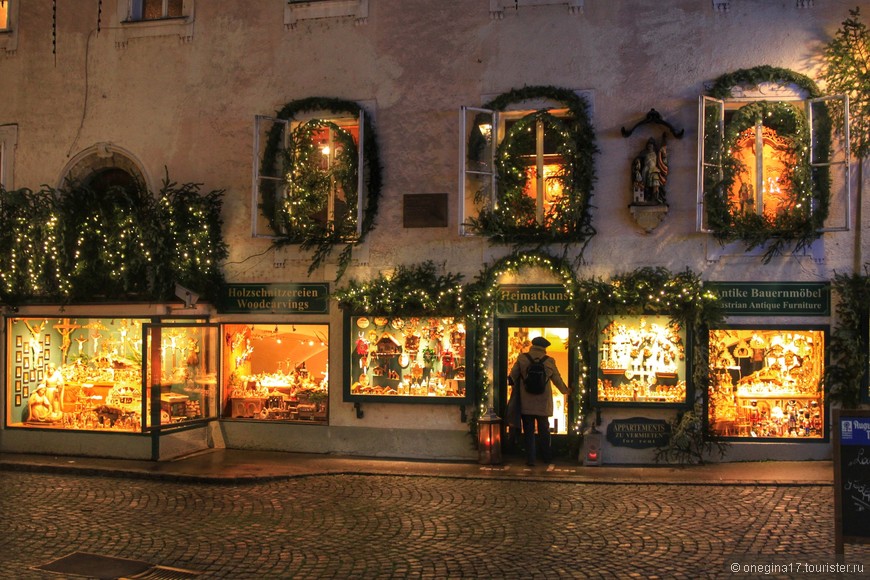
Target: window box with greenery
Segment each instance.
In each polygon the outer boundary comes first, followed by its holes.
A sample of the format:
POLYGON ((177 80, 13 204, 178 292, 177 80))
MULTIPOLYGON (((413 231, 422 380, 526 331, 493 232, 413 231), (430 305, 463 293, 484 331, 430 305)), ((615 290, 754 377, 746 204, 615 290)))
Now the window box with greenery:
POLYGON ((742 241, 748 251, 763 246, 765 262, 792 246, 795 252, 805 250, 825 231, 846 230, 849 224, 849 166, 848 139, 834 145, 835 134, 848 136, 848 101, 842 96, 822 96, 812 79, 788 70, 764 66, 724 75, 716 80, 708 95, 701 97, 699 110, 698 229, 711 233, 723 243, 742 241), (830 216, 833 207, 843 208, 842 224, 830 216), (842 130, 834 132, 831 118, 841 119, 842 130))
POLYGON ((355 103, 330 98, 309 98, 287 104, 275 117, 257 116, 255 122, 254 184, 252 206, 252 232, 255 237, 271 237, 276 245, 299 244, 303 250, 314 250, 309 273, 321 265, 338 243, 346 245, 339 258, 339 277, 350 262, 352 247, 361 242, 374 223, 381 183, 376 141, 371 123, 361 107, 355 103))
POLYGON ((505 93, 480 108, 464 107, 461 112, 461 165, 459 214, 460 235, 484 235, 495 243, 513 244, 586 243, 595 232, 591 222, 589 203, 595 178, 593 157, 597 150, 586 98, 570 90, 551 87, 527 87, 505 93))

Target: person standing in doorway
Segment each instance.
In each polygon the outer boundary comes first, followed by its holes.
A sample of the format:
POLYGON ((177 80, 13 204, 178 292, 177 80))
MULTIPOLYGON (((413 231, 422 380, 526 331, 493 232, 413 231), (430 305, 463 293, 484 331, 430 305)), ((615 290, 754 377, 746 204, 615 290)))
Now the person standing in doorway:
POLYGON ((528 466, 535 466, 537 445, 540 444, 541 458, 548 463, 552 460, 551 439, 548 420, 554 413, 552 390, 553 384, 562 393, 566 395, 571 392, 561 376, 553 358, 546 355, 546 349, 552 344, 543 337, 537 337, 532 340, 530 349, 518 357, 509 375, 512 385, 519 385, 519 404, 528 466), (529 391, 530 371, 534 372, 538 362, 543 365, 544 387, 540 392, 529 391), (535 431, 537 426, 537 438, 535 431))

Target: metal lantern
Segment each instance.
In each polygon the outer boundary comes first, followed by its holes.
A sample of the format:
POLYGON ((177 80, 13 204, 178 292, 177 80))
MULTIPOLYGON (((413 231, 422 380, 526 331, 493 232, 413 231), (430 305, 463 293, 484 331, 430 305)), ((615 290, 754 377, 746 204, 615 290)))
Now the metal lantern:
POLYGON ((501 448, 501 418, 496 415, 493 408, 491 406, 486 413, 479 418, 478 425, 478 439, 479 463, 489 465, 502 463, 501 448))

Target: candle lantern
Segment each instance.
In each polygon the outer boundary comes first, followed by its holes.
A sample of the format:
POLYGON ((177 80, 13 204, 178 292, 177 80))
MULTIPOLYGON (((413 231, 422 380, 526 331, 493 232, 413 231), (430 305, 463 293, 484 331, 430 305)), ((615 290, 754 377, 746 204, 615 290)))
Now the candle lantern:
POLYGON ((491 406, 486 413, 479 418, 478 425, 478 439, 479 463, 484 464, 499 464, 502 462, 501 451, 501 420, 495 413, 491 406))

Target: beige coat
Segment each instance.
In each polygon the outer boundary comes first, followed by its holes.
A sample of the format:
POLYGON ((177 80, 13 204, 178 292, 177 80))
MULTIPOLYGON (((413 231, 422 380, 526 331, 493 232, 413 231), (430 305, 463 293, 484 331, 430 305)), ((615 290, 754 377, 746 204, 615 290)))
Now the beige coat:
MULTIPOLYGON (((562 378, 552 357, 548 357, 544 363, 550 388, 539 394, 532 394, 527 392, 523 385, 520 394, 520 412, 525 415, 552 416, 554 411, 552 395, 552 387, 555 386, 562 394, 568 394, 570 390, 562 378)), ((509 375, 514 387, 521 385, 522 379, 532 362, 525 356, 520 354, 509 375)), ((536 360, 546 355, 546 348, 532 345, 527 353, 536 360)))

